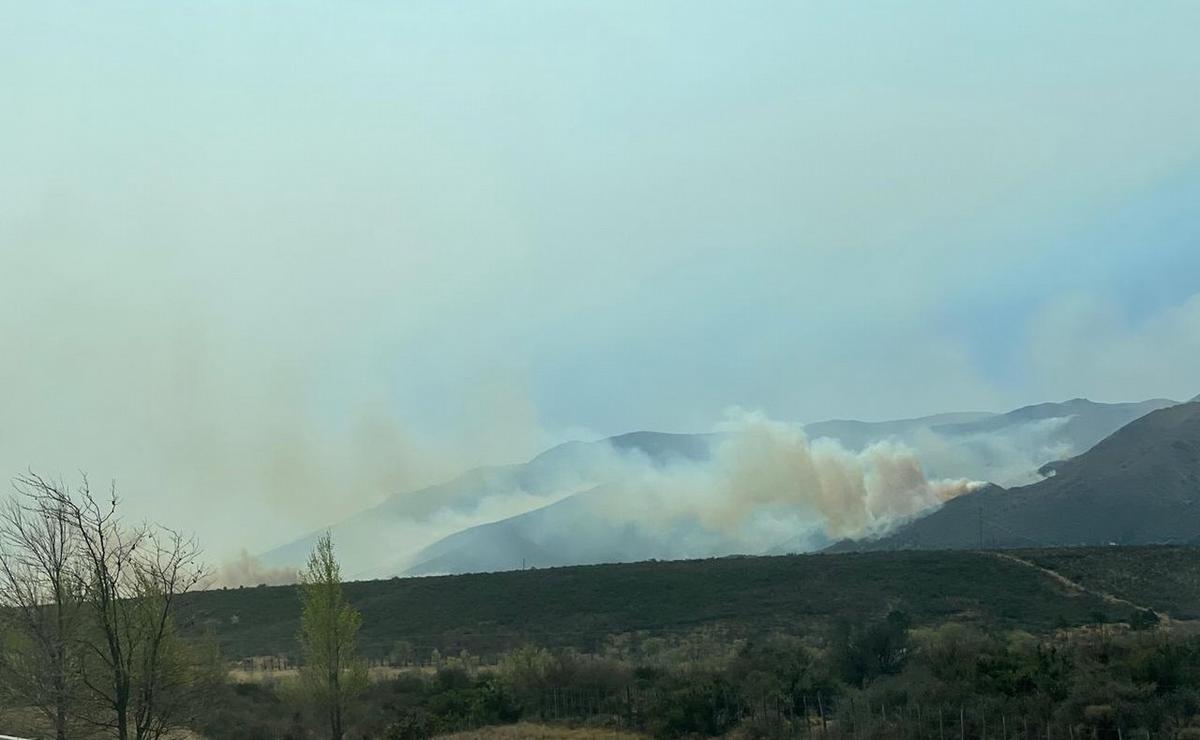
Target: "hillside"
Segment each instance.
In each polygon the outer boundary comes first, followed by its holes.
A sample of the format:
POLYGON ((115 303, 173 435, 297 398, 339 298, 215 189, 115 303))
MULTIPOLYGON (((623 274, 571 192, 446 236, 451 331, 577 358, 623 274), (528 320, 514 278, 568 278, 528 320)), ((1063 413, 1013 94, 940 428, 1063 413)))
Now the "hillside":
POLYGON ((940 427, 982 421, 999 415, 988 412, 952 412, 915 418, 875 422, 841 419, 830 420, 806 424, 804 428, 810 438, 833 438, 850 450, 860 450, 871 444, 885 439, 906 437, 914 433, 940 427))
POLYGON ((952 500, 938 510, 899 529, 891 535, 873 541, 838 543, 836 550, 937 549, 987 547, 1021 547, 1055 545, 1189 543, 1200 541, 1200 403, 1190 402, 1152 412, 1120 429, 1084 454, 1052 466, 1053 476, 1033 485, 1007 490, 992 486, 952 500))
POLYGON ((1150 548, 1122 547, 1090 548, 1066 548, 1020 552, 1021 557, 1041 567, 1048 568, 1093 591, 1116 594, 1135 603, 1151 608, 1177 619, 1200 620, 1200 570, 1196 548, 1189 546, 1166 546, 1150 548))
POLYGON ((711 553, 739 554, 739 544, 728 536, 706 529, 693 519, 683 519, 653 528, 640 526, 637 521, 621 521, 603 516, 611 487, 601 485, 527 513, 460 531, 420 551, 414 558, 416 564, 404 571, 405 576, 435 575, 513 570, 523 567, 549 567, 653 560, 677 560, 708 557, 711 553))
MULTIPOLYGON (((434 648, 453 654, 464 648, 486 657, 527 643, 595 649, 610 635, 638 631, 673 639, 703 628, 722 628, 732 635, 759 634, 774 630, 821 633, 842 620, 858 621, 901 608, 922 625, 958 619, 1045 632, 1059 624, 1087 624, 1098 611, 1110 619, 1127 619, 1130 608, 1107 604, 1097 596, 1065 589, 1057 580, 1028 565, 978 552, 901 552, 740 558, 586 566, 500 573, 355 582, 346 585, 348 597, 363 613, 361 640, 364 652, 370 657, 384 657, 399 639, 411 642, 419 656, 434 648)), ((292 653, 298 628, 299 602, 294 587, 260 587, 190 593, 181 605, 188 630, 214 634, 228 657, 292 653)), ((1157 562, 1200 570, 1200 549, 1144 548, 1126 551, 1147 569, 1157 562)), ((1075 552, 1097 581, 1120 579, 1103 574, 1114 565, 1107 549, 1075 552)), ((1191 599, 1200 600, 1200 588, 1190 584, 1191 599)))

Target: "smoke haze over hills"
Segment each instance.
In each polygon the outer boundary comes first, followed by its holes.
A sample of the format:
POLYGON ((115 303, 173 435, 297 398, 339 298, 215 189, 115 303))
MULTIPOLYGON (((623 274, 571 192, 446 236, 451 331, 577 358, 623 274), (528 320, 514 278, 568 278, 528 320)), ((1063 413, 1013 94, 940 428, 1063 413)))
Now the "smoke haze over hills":
MULTIPOLYGON (((1200 87, 1196 6, 1169 4, 1085 14, 1052 5, 959 9, 895 6, 862 15, 841 4, 695 10, 685 3, 598 3, 585 10, 547 3, 516 13, 499 6, 369 4, 316 8, 218 1, 197 15, 171 4, 93 5, 22 3, 0 25, 0 337, 0 477, 28 470, 115 480, 132 517, 194 531, 216 562, 272 550, 367 510, 394 524, 395 561, 362 565, 394 568, 411 554, 465 528, 522 515, 599 485, 589 471, 542 463, 536 483, 514 468, 566 439, 598 440, 636 430, 711 434, 731 406, 797 425, 832 418, 871 422, 953 410, 967 414, 938 424, 971 424, 979 413, 1080 396, 1102 401, 1191 396, 1200 373, 1200 96, 1180 93, 1200 87), (478 486, 452 481, 483 465, 478 486)), ((926 478, 1029 482, 1040 464, 1081 451, 1086 434, 1062 413, 993 432, 905 423, 871 440, 855 431, 808 435, 817 470, 886 469, 870 455, 916 456, 926 478)), ((849 473, 848 531, 890 513, 866 473, 849 473)), ((722 484, 697 501, 696 520, 720 533, 722 484)), ((838 522, 836 505, 810 503, 838 522)))
MULTIPOLYGON (((593 443, 571 443, 554 447, 526 464, 476 470, 438 486, 389 498, 383 503, 332 527, 352 575, 363 577, 508 569, 521 567, 771 552, 801 552, 819 549, 838 539, 876 536, 987 480, 1011 484, 1040 479, 1038 467, 1083 451, 1095 441, 1145 413, 1174 403, 1166 400, 1108 405, 1080 400, 1022 408, 1006 414, 964 413, 878 423, 839 421, 800 426, 738 411, 728 418, 717 433, 702 435, 635 433, 593 443)), ((313 544, 311 535, 268 553, 264 562, 277 567, 300 563, 313 544)))

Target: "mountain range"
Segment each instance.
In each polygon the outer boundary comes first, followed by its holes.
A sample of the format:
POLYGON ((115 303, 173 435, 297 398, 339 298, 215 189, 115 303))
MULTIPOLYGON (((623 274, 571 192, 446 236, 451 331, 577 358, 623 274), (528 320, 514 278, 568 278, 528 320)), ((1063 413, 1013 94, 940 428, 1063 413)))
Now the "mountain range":
MULTIPOLYGON (((637 516, 607 517, 603 512, 630 505, 614 482, 613 462, 633 460, 650 470, 673 470, 682 463, 704 463, 725 435, 636 432, 593 442, 568 442, 550 449, 524 464, 478 468, 442 484, 396 495, 331 527, 348 577, 359 578, 470 572, 578 564, 811 550, 833 545, 833 539, 809 530, 782 534, 774 541, 746 541, 694 518, 678 517, 654 527, 640 527, 637 516)), ((808 438, 832 440, 851 454, 881 443, 900 444, 915 452, 929 478, 962 478, 999 483, 1017 490, 1051 472, 1059 481, 1064 463, 1130 422, 1177 403, 1166 399, 1109 405, 1078 399, 1025 407, 1005 413, 963 412, 881 422, 834 420, 804 426, 808 438)), ((264 564, 296 566, 304 561, 317 532, 264 554, 264 564)), ((929 516, 895 531, 894 536, 932 517, 958 511, 966 500, 981 500, 1009 490, 994 486, 956 499, 929 516)), ((886 537, 860 544, 864 548, 908 547, 886 537)), ((834 546, 852 549, 857 546, 840 543, 834 546)))

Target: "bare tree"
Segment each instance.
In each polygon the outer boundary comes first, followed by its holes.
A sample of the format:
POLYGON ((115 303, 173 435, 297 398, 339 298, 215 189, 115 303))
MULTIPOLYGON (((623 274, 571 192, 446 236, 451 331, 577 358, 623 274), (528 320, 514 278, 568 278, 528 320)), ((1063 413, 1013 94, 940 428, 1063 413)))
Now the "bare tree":
POLYGON ((0 619, 7 624, 11 642, 0 650, 0 684, 21 703, 38 709, 52 726, 56 740, 65 740, 79 694, 79 663, 78 646, 82 615, 82 595, 74 570, 79 553, 80 539, 58 503, 63 494, 63 484, 30 473, 14 480, 16 495, 0 505, 0 619))
POLYGON ((133 599, 140 609, 134 621, 139 628, 139 662, 134 673, 136 738, 157 738, 191 718, 190 711, 196 707, 200 680, 210 676, 202 676, 194 646, 183 641, 176 631, 174 617, 178 596, 195 588, 204 579, 205 571, 199 560, 199 551, 194 540, 172 530, 149 531, 136 566, 138 581, 133 599))
POLYGON ((187 688, 189 667, 185 649, 174 629, 173 618, 177 597, 197 586, 204 574, 195 540, 168 529, 126 525, 119 516, 115 486, 102 502, 91 493, 86 477, 74 494, 58 487, 45 490, 59 516, 74 530, 78 539, 77 577, 90 624, 81 641, 83 647, 81 681, 91 699, 102 711, 91 717, 92 722, 113 731, 120 740, 158 738, 185 719, 181 712, 181 692, 187 688))

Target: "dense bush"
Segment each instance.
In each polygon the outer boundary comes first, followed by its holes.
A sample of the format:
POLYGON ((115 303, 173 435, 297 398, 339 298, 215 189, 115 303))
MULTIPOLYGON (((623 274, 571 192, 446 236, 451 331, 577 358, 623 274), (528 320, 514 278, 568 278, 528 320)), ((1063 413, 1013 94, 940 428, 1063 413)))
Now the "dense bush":
POLYGON ((260 683, 228 683, 215 696, 209 711, 204 713, 201 721, 196 728, 204 737, 217 738, 244 738, 248 740, 297 740, 308 737, 300 711, 284 699, 278 685, 273 682, 260 683))
POLYGON ((907 614, 893 610, 884 619, 857 626, 842 623, 833 650, 833 660, 843 680, 851 686, 860 687, 878 677, 899 672, 903 666, 908 654, 908 631, 912 622, 907 614))
MULTIPOLYGON (((774 635, 704 647, 696 637, 642 651, 633 640, 620 654, 647 656, 647 662, 526 646, 504 657, 494 669, 464 658, 448 660, 434 673, 410 672, 372 685, 353 714, 349 737, 416 740, 440 733, 525 720, 633 727, 663 738, 706 737, 770 738, 799 737, 821 726, 832 736, 886 737, 924 726, 927 735, 946 724, 970 736, 997 729, 1055 728, 1064 735, 1143 737, 1145 733, 1183 733, 1200 715, 1200 637, 1172 636, 1164 631, 1098 626, 1040 637, 1018 631, 1000 631, 953 623, 911 630, 903 613, 837 629, 820 638, 774 635), (691 653, 696 660, 664 664, 659 655, 691 653)), ((197 729, 209 738, 305 738, 302 708, 290 699, 286 683, 225 686, 206 722, 197 729)))
POLYGON ((726 675, 718 674, 688 675, 670 678, 650 708, 648 728, 657 736, 670 738, 693 736, 714 737, 725 733, 737 725, 741 718, 741 703, 737 688, 726 675))

